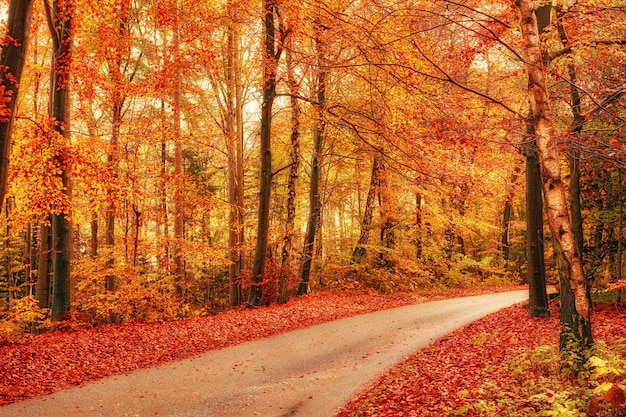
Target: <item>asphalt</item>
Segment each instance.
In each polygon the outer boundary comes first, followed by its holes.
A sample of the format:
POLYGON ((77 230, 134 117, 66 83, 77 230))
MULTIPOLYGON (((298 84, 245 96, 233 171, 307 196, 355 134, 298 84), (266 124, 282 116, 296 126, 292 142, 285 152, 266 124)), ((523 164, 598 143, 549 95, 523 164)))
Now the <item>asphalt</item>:
POLYGON ((343 405, 385 371, 442 336, 488 314, 528 299, 527 290, 431 302, 402 307, 339 320, 207 353, 193 358, 96 381, 83 386, 0 407, 0 417, 69 417, 74 416, 129 417, 165 416, 172 417, 248 417, 252 416, 279 417, 285 416, 330 417, 337 413, 343 405))

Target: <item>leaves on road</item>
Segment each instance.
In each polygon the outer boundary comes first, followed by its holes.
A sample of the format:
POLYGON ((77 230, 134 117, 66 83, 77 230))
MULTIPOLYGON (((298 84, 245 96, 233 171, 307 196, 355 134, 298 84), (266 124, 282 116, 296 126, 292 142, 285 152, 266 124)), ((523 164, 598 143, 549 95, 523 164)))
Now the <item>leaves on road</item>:
POLYGON ((22 344, 0 346, 0 405, 53 392, 107 376, 124 373, 196 355, 204 352, 341 318, 417 302, 414 296, 387 297, 373 294, 343 294, 325 293, 296 299, 284 305, 274 305, 264 308, 232 310, 213 316, 173 322, 153 323, 134 323, 123 325, 108 325, 71 331, 59 331, 38 335, 28 335, 22 344))

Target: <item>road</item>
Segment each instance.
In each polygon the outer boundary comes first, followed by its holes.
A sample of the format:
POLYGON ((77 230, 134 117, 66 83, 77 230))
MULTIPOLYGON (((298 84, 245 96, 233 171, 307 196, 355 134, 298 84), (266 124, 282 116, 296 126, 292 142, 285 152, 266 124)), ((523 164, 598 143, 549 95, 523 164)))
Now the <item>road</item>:
POLYGON ((252 416, 275 417, 290 416, 331 417, 361 389, 383 372, 447 333, 490 313, 527 299, 527 290, 461 298, 407 306, 348 318, 212 352, 193 358, 120 376, 111 377, 39 398, 0 407, 0 417, 63 417, 78 416, 131 417, 162 416, 175 417, 248 417, 252 416))

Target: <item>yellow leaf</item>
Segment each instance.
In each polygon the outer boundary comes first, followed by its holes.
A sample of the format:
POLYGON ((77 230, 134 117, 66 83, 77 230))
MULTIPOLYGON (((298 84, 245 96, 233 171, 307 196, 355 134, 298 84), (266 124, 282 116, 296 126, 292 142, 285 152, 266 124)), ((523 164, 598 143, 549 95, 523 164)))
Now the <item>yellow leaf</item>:
POLYGON ((594 394, 599 395, 600 395, 606 392, 612 388, 613 387, 613 383, 609 382, 604 382, 593 390, 594 394))

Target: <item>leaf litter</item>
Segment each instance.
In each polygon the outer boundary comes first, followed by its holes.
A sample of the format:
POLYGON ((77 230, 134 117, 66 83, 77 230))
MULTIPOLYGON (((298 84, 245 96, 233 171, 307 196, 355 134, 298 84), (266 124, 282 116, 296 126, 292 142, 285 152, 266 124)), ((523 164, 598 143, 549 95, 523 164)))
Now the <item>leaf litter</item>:
MULTIPOLYGON (((494 292, 491 288, 464 292, 430 294, 426 297, 407 294, 388 296, 371 293, 318 293, 295 299, 285 304, 253 309, 233 309, 217 315, 163 323, 132 323, 121 325, 106 325, 83 329, 58 331, 37 335, 27 335, 23 343, 0 346, 0 372, 4 377, 0 382, 0 405, 37 397, 104 377, 126 373, 201 354, 205 352, 342 318, 409 304, 463 295, 494 292)), ((462 411, 464 415, 482 414, 490 391, 515 393, 515 384, 520 385, 519 376, 511 376, 501 365, 505 358, 542 345, 557 343, 558 313, 554 308, 549 319, 531 319, 524 308, 517 306, 492 314, 442 338, 383 375, 343 409, 338 416, 396 416, 431 416, 454 415, 462 411)), ((594 321, 596 337, 611 340, 626 335, 626 314, 623 309, 596 309, 603 317, 594 321)), ((507 290, 520 288, 501 288, 507 290)))

